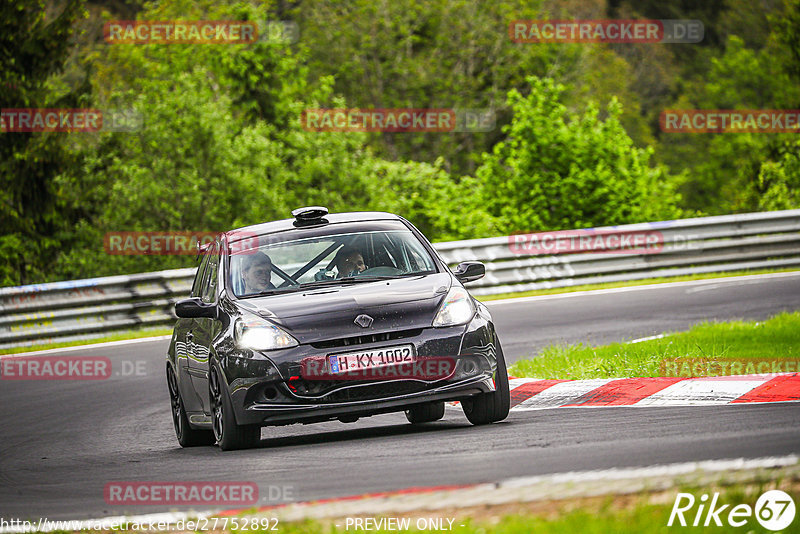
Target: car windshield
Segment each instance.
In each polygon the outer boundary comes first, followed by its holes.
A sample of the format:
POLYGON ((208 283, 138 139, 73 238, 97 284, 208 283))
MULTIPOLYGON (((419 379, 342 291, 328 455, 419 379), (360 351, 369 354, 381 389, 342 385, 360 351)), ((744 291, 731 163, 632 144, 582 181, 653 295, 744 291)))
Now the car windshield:
POLYGON ((385 221, 378 225, 358 229, 354 224, 329 225, 322 230, 300 229, 271 234, 231 245, 230 264, 230 286, 237 297, 282 293, 317 287, 345 285, 427 274, 436 272, 435 263, 419 239, 402 223, 385 221))

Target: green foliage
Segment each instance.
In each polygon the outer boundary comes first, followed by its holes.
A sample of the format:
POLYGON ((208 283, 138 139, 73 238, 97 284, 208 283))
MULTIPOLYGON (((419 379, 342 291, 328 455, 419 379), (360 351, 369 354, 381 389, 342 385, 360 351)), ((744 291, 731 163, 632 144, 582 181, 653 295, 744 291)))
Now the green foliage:
POLYGON ((500 235, 500 223, 485 211, 481 205, 482 184, 467 176, 457 183, 441 168, 443 160, 437 160, 433 165, 415 162, 394 162, 375 160, 372 198, 376 199, 373 205, 376 209, 397 213, 409 220, 425 234, 441 241, 500 235))
MULTIPOLYGON (((55 176, 79 161, 79 156, 66 135, 42 133, 2 133, 0 145, 0 251, 4 260, 0 263, 0 284, 7 285, 29 280, 37 280, 46 276, 47 266, 60 245, 56 234, 65 228, 58 212, 62 209, 59 193, 54 186, 55 176)), ((81 84, 73 90, 55 91, 49 81, 62 70, 68 53, 74 22, 85 14, 80 0, 71 0, 63 3, 54 15, 45 17, 45 1, 33 2, 3 2, 0 11, 0 102, 3 108, 42 108, 53 107, 74 108, 85 102, 85 89, 81 84)))
MULTIPOLYGON (((139 132, 101 134, 80 172, 62 182, 73 198, 95 198, 94 224, 79 223, 76 246, 61 254, 56 271, 59 276, 90 276, 191 265, 192 257, 105 256, 101 249, 103 233, 125 231, 217 231, 287 217, 295 206, 322 204, 334 211, 378 209, 402 213, 431 235, 451 238, 476 236, 492 228, 476 213, 462 221, 449 209, 441 209, 456 193, 456 185, 439 165, 411 162, 389 162, 377 158, 364 146, 365 134, 322 133, 303 130, 298 119, 303 109, 332 99, 331 79, 324 77, 312 86, 305 81, 302 53, 279 43, 259 42, 249 46, 189 45, 154 46, 122 45, 98 59, 97 92, 116 107, 130 107, 144 116, 144 126, 139 132)), ((256 10, 242 12, 238 6, 235 12, 194 13, 197 18, 265 20, 267 12, 256 10)), ((162 20, 173 16, 162 3, 140 15, 145 19, 162 20)), ((333 99, 339 107, 346 103, 333 99)))
MULTIPOLYGON (((705 203, 717 202, 716 213, 728 213, 732 211, 754 211, 758 209, 763 188, 759 179, 762 163, 774 167, 773 159, 794 134, 759 133, 720 134, 709 136, 705 139, 707 150, 702 160, 697 166, 693 181, 698 193, 694 198, 703 198, 705 203)), ((698 107, 702 109, 752 109, 791 108, 800 102, 800 87, 792 82, 792 77, 784 70, 774 66, 788 60, 784 50, 777 48, 775 43, 759 51, 747 49, 741 39, 731 36, 725 53, 719 58, 713 60, 708 82, 698 92, 698 107)))
POLYGON ((786 63, 786 70, 796 78, 800 78, 800 0, 784 0, 784 9, 781 17, 773 16, 771 21, 775 27, 775 36, 780 45, 789 51, 790 59, 786 63))
POLYGON ((798 145, 794 134, 664 134, 658 131, 657 115, 665 108, 800 108, 800 0, 755 5, 741 0, 670 4, 616 0, 589 2, 436 0, 400 2, 242 2, 238 0, 128 0, 111 4, 112 13, 74 0, 55 2, 6 2, 0 10, 0 98, 3 107, 87 107, 135 110, 145 118, 141 131, 70 134, 2 134, 0 145, 0 283, 7 285, 194 265, 192 257, 111 257, 103 251, 103 234, 120 231, 214 231, 284 217, 298 205, 324 204, 332 210, 387 210, 408 218, 433 240, 467 239, 523 231, 582 227, 673 218, 683 214, 798 208, 798 145), (508 39, 508 22, 519 19, 609 18, 699 18, 706 24, 706 39, 699 45, 517 44, 508 39), (323 133, 304 130, 298 119, 306 107, 380 107, 491 108, 497 112, 497 128, 487 133, 323 133), (294 20, 300 27, 300 42, 291 44, 263 40, 250 44, 107 44, 101 40, 102 21, 135 17, 141 20, 294 20))
POLYGON ((509 92, 509 105, 514 111, 512 122, 505 130, 507 138, 495 146, 491 154, 485 156, 477 175, 484 187, 484 199, 490 213, 503 221, 505 231, 535 231, 629 223, 672 218, 680 213, 676 207, 677 197, 673 191, 675 179, 662 167, 652 167, 648 164, 652 151, 636 148, 619 122, 620 106, 613 100, 607 108, 608 116, 604 121, 593 103, 581 114, 568 112, 559 99, 564 88, 551 79, 528 78, 531 91, 525 98, 516 89, 509 92))
MULTIPOLYGON (((758 132, 754 133, 689 134, 671 134, 663 137, 663 159, 674 165, 680 162, 692 172, 681 190, 687 207, 715 214, 761 210, 767 206, 792 205, 785 202, 765 201, 766 190, 776 181, 791 184, 792 176, 781 177, 780 167, 786 162, 791 162, 791 152, 797 153, 797 145, 793 140, 795 133, 786 134, 758 132)), ((721 109, 797 109, 800 105, 800 71, 796 68, 795 52, 790 43, 800 29, 800 2, 794 1, 786 5, 786 13, 774 18, 775 28, 763 47, 759 49, 748 48, 743 39, 731 35, 721 56, 711 59, 709 71, 692 83, 676 108, 721 109)), ((770 193, 769 197, 782 196, 777 190, 770 193)))
POLYGON ((794 143, 789 142, 781 151, 781 157, 776 161, 768 161, 763 163, 759 171, 758 186, 764 192, 759 197, 759 209, 766 211, 773 210, 796 209, 800 208, 800 142, 795 141, 794 143))
MULTIPOLYGON (((514 20, 576 17, 567 8, 541 0, 476 1, 472 0, 416 0, 397 2, 320 0, 301 3, 294 11, 309 49, 309 72, 312 77, 333 76, 335 93, 344 96, 350 106, 373 107, 489 108, 497 112, 497 129, 486 133, 417 134, 389 133, 369 135, 370 146, 382 157, 432 162, 442 157, 444 168, 456 175, 473 174, 482 157, 502 136, 501 128, 511 116, 505 102, 507 91, 512 88, 526 89, 526 77, 531 74, 558 78, 568 87, 567 104, 580 103, 587 93, 606 100, 615 95, 630 108, 623 120, 642 145, 653 139, 638 109, 638 98, 633 89, 626 62, 602 45, 567 43, 522 44, 513 42, 508 35, 509 23, 514 20)), ((580 6, 581 18, 604 18, 600 5, 580 6)))

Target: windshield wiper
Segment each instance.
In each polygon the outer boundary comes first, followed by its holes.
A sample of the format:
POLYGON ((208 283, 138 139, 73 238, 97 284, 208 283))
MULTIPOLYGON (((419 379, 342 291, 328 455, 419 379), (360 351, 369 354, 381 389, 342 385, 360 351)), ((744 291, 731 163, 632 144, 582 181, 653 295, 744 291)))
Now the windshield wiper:
POLYGON ((350 276, 342 278, 302 283, 301 284, 267 290, 254 294, 243 295, 242 297, 247 297, 266 296, 280 294, 290 293, 306 289, 335 286, 336 285, 343 285, 366 282, 370 282, 402 278, 399 276, 350 276))
POLYGON ((275 288, 277 289, 270 289, 260 292, 241 295, 240 294, 239 298, 243 298, 256 297, 273 295, 278 294, 285 292, 285 290, 294 287, 298 286, 289 286, 289 288, 281 289, 275 288))
POLYGON ((335 285, 342 285, 366 282, 370 282, 393 279, 398 278, 394 276, 350 276, 342 278, 310 282, 303 283, 298 286, 293 287, 304 289, 306 288, 325 287, 335 285))

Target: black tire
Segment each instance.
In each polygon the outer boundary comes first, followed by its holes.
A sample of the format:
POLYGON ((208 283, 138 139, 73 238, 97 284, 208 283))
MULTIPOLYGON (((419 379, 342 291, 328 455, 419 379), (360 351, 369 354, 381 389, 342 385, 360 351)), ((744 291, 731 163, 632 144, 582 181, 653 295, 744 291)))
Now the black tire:
POLYGON ((241 425, 237 424, 231 400, 221 383, 219 376, 216 370, 212 368, 209 374, 209 392, 212 409, 212 418, 213 436, 220 449, 224 451, 244 449, 255 447, 260 441, 261 426, 257 425, 241 425))
POLYGON ((467 419, 474 425, 481 425, 504 420, 508 415, 510 408, 510 391, 507 371, 503 354, 498 340, 495 338, 497 350, 497 367, 494 378, 496 391, 488 393, 483 393, 462 401, 462 406, 467 419))
POLYGON ((445 412, 445 406, 444 401, 437 401, 413 406, 405 411, 405 414, 409 422, 413 424, 418 424, 432 422, 442 419, 445 412))
POLYGON ((189 447, 213 445, 215 441, 213 431, 200 429, 195 429, 190 426, 184 407, 177 383, 176 377, 172 368, 167 368, 167 381, 170 398, 173 424, 179 444, 183 447, 189 447))

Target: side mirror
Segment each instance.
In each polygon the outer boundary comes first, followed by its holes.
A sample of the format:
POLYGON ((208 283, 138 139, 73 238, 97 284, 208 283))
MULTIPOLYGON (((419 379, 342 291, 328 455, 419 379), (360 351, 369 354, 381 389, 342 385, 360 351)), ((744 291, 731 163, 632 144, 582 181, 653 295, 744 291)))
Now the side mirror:
POLYGON ((217 308, 215 304, 204 303, 199 297, 193 297, 188 299, 182 300, 175 304, 175 314, 180 318, 208 318, 217 319, 217 308))
POLYGON ((464 262, 459 264, 454 272, 454 274, 459 281, 463 283, 472 282, 484 277, 485 273, 485 267, 483 263, 474 261, 464 262))

